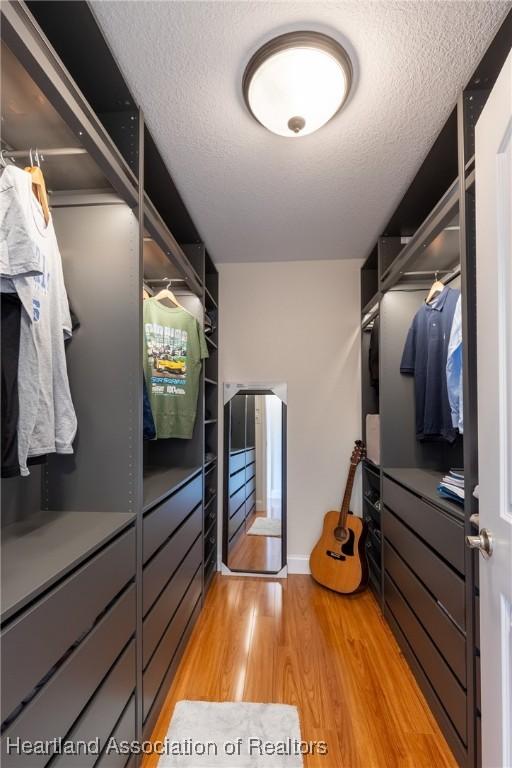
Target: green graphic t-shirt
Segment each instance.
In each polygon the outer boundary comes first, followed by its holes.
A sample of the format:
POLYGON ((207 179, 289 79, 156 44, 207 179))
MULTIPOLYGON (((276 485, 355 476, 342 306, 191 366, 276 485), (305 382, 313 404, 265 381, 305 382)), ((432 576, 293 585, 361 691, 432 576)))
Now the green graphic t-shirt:
POLYGON ((155 299, 146 299, 143 305, 144 337, 144 372, 155 425, 157 438, 191 438, 195 423, 201 366, 201 359, 209 357, 203 331, 199 323, 193 316, 183 309, 167 307, 155 299))

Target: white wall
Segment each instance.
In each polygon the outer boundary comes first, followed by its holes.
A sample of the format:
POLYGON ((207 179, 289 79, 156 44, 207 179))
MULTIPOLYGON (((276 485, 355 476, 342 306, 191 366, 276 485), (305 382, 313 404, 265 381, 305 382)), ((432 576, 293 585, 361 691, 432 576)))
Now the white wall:
MULTIPOLYGON (((341 260, 217 265, 220 273, 220 382, 286 382, 288 386, 288 562, 290 572, 306 570, 310 552, 320 533, 324 513, 340 506, 354 440, 360 437, 360 337, 359 260, 341 260)), ((357 482, 352 505, 353 511, 360 514, 360 490, 357 482)))

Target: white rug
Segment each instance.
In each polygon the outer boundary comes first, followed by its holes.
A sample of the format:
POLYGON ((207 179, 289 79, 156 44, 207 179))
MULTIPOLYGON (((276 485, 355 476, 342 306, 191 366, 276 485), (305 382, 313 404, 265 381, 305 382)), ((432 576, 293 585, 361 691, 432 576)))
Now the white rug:
POLYGON ((165 750, 158 761, 158 768, 213 768, 219 766, 227 768, 303 768, 300 727, 297 708, 289 705, 274 704, 186 701, 179 701, 177 705, 163 746, 165 750))
POLYGON ((280 519, 265 517, 257 517, 248 532, 248 535, 255 535, 279 537, 282 535, 281 527, 282 528, 280 519))

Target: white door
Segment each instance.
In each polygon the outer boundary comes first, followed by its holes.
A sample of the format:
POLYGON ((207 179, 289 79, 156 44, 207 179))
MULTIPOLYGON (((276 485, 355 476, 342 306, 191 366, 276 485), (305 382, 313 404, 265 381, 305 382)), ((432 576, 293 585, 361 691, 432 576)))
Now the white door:
POLYGON ((478 350, 478 406, 480 494, 480 533, 484 537, 488 531, 492 540, 492 555, 487 559, 480 557, 480 598, 482 757, 483 768, 512 768, 512 56, 511 52, 476 126, 476 207, 478 350))

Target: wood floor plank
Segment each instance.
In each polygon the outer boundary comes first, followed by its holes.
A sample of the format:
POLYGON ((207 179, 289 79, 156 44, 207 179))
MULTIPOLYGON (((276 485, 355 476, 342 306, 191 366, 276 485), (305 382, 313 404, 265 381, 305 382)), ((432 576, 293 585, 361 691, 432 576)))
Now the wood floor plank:
POLYGON ((263 571, 278 572, 282 566, 282 537, 277 537, 247 534, 257 517, 266 517, 266 512, 258 512, 251 515, 246 521, 243 529, 228 556, 228 563, 230 568, 240 571, 256 572, 263 571))
MULTIPOLYGON (((292 704, 298 706, 303 740, 328 742, 328 755, 309 754, 304 759, 304 768, 456 768, 456 763, 409 669, 372 593, 343 597, 320 587, 309 576, 291 576, 285 580, 217 576, 209 591, 204 608, 175 677, 153 735, 154 740, 165 737, 176 702, 183 699, 222 701, 241 700, 292 704)), ((157 756, 145 759, 144 768, 155 768, 157 756)))

